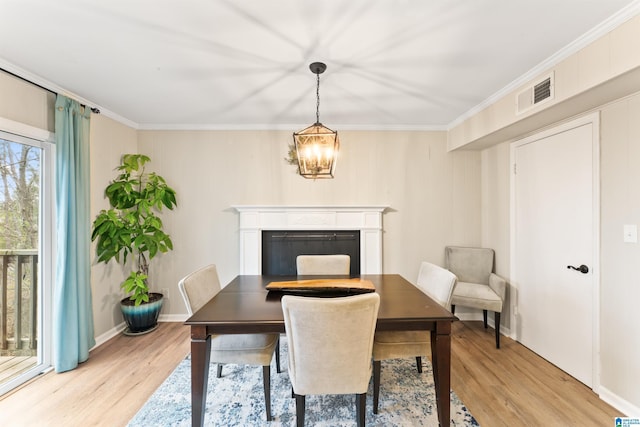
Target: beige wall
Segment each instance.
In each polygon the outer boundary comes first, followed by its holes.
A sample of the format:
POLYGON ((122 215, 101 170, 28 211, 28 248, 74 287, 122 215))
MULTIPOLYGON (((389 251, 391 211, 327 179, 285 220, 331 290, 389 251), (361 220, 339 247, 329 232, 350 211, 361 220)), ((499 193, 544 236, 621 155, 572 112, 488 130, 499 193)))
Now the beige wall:
MULTIPOLYGON (((108 200, 104 196, 104 189, 115 176, 114 168, 119 164, 120 158, 123 153, 137 152, 137 131, 101 115, 92 114, 91 118, 90 139, 90 150, 91 162, 90 169, 91 189, 90 218, 94 219, 100 210, 109 208, 108 200)), ((95 334, 98 338, 123 322, 118 301, 124 297, 120 289, 120 284, 129 273, 112 260, 107 266, 103 263, 97 264, 95 258, 95 251, 92 250, 91 257, 92 262, 91 275, 95 334)))
MULTIPOLYGON (((481 152, 481 234, 481 246, 495 249, 495 272, 508 280, 510 273, 510 177, 509 169, 510 148, 508 143, 503 143, 487 149, 481 152)), ((506 299, 501 317, 502 328, 511 329, 511 297, 512 293, 511 286, 508 284, 506 299)))
POLYGON ((284 161, 292 132, 280 131, 140 131, 138 141, 139 151, 152 157, 152 167, 163 175, 178 193, 178 208, 162 217, 174 240, 174 252, 162 255, 152 266, 151 277, 155 289, 169 289, 169 301, 162 315, 180 315, 186 311, 178 293, 177 281, 190 271, 210 262, 217 262, 222 282, 226 282, 239 273, 238 216, 230 206, 259 204, 272 205, 351 205, 364 204, 389 205, 389 210, 384 214, 383 271, 399 273, 413 281, 417 275, 420 261, 427 260, 442 265, 444 258, 444 246, 448 244, 476 245, 480 243, 480 154, 476 152, 447 153, 445 132, 341 132, 341 148, 335 180, 307 180, 295 174, 295 168, 284 161))
MULTIPOLYGON (((600 290, 599 324, 600 340, 600 394, 615 406, 637 414, 640 407, 640 363, 640 334, 638 330, 637 309, 640 293, 637 268, 640 263, 640 244, 623 243, 623 224, 640 224, 640 117, 640 92, 636 94, 600 107, 601 131, 600 152, 600 290)), ((505 142, 482 151, 482 244, 496 249, 496 270, 508 279, 509 275, 510 228, 509 213, 510 204, 509 142, 505 142)))
POLYGON ((52 92, 49 92, 4 72, 0 71, 0 118, 6 119, 49 132, 54 132, 55 122, 54 112, 55 96, 52 92))
MULTIPOLYGON (((638 271, 640 264, 640 244, 623 243, 623 224, 640 224, 640 93, 604 107, 601 112, 601 252, 601 275, 600 314, 602 385, 608 390, 623 398, 640 409, 640 336, 638 314, 640 298, 640 277, 638 271)), ((640 410, 635 415, 640 415, 640 410)))

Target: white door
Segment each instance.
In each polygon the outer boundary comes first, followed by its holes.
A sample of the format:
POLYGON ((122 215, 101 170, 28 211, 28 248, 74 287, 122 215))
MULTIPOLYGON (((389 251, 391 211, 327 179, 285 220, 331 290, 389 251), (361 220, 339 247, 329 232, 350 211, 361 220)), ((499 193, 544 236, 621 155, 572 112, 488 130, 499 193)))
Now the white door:
POLYGON ((598 116, 589 116, 513 144, 512 152, 513 172, 513 239, 512 274, 517 293, 515 310, 516 337, 520 342, 587 385, 593 388, 594 370, 594 329, 597 313, 594 309, 597 296, 597 236, 597 187, 594 180, 597 169, 594 153, 598 146, 598 116), (574 270, 583 265, 588 268, 588 273, 574 270))

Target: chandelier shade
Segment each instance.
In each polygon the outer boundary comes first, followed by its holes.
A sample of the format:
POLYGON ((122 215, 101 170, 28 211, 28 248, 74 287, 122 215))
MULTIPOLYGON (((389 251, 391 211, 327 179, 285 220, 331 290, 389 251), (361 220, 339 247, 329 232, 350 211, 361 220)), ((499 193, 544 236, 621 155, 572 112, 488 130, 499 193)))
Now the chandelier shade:
POLYGON ((319 120, 319 75, 326 69, 326 65, 322 63, 316 62, 310 65, 311 71, 317 75, 317 81, 316 94, 317 98, 316 111, 316 123, 304 129, 293 134, 299 173, 303 177, 312 179, 323 178, 333 178, 335 170, 338 151, 339 151, 339 140, 338 133, 322 125, 319 120))
POLYGON ((294 134, 294 140, 296 148, 296 153, 298 161, 298 170, 300 175, 306 178, 333 178, 337 159, 337 153, 339 149, 339 142, 338 133, 324 126, 320 123, 316 123, 294 134))

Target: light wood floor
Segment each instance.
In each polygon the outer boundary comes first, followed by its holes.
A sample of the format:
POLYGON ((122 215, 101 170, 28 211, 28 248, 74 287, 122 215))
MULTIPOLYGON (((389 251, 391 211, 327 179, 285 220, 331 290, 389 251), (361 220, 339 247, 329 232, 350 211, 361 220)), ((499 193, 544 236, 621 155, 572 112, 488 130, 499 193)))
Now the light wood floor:
MULTIPOLYGON (((48 373, 13 392, 0 398, 0 425, 5 426, 125 426, 153 392, 189 352, 189 329, 180 323, 162 323, 154 333, 138 337, 118 336, 94 350, 89 360, 74 371, 61 374, 48 373)), ((483 427, 506 426, 613 426, 613 417, 621 414, 598 398, 592 391, 516 342, 502 336, 502 349, 495 349, 493 330, 483 330, 481 322, 456 322, 453 329, 452 358, 452 388, 483 427)))
POLYGON ((506 337, 501 336, 501 348, 496 350, 494 330, 490 328, 485 330, 481 322, 456 322, 453 326, 451 387, 469 409, 481 426, 491 427, 510 426, 585 426, 604 427, 614 425, 613 418, 623 414, 604 402, 589 388, 520 344, 506 337))

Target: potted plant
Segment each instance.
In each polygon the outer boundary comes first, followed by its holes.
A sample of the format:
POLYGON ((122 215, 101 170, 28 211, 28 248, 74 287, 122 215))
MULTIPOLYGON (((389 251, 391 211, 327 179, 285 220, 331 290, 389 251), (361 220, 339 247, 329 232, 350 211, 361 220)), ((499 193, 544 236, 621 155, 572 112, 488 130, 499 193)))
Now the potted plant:
POLYGON ((174 248, 170 236, 163 231, 163 223, 158 215, 165 207, 171 210, 177 205, 175 190, 168 186, 164 178, 155 173, 145 171, 145 164, 150 161, 150 157, 140 154, 124 154, 117 169, 120 173, 104 190, 111 207, 107 210, 101 210, 93 223, 91 241, 97 240, 96 249, 98 262, 108 263, 112 259, 126 266, 129 254, 133 259, 133 269, 121 286, 129 296, 121 300, 120 304, 127 327, 125 334, 139 334, 149 332, 157 327, 157 321, 163 300, 163 294, 150 292, 148 284, 149 261, 159 253, 165 253, 174 248))

